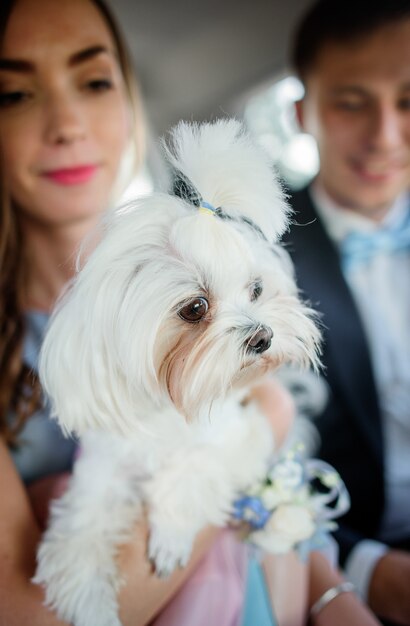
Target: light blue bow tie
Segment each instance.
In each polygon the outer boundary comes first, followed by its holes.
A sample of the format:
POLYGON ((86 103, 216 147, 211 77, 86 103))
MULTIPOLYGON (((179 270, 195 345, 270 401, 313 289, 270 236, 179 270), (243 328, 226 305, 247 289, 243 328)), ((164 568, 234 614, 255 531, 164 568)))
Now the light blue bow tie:
POLYGON ((348 271, 361 264, 367 263, 373 259, 379 253, 393 254, 408 251, 410 251, 410 211, 405 220, 401 224, 389 229, 382 229, 371 233, 353 232, 348 235, 342 243, 340 248, 343 270, 348 271))

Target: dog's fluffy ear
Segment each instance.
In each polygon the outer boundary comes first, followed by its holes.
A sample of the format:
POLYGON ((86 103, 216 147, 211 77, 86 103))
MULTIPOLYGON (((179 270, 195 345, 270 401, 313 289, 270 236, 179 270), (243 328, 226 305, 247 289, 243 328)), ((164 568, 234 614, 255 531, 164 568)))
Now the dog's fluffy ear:
POLYGON ((146 396, 161 401, 153 360, 153 347, 158 325, 161 321, 160 314, 153 315, 152 311, 158 309, 155 303, 151 307, 150 278, 143 270, 150 260, 155 259, 161 268, 161 253, 170 224, 180 213, 180 203, 174 199, 157 195, 139 201, 129 208, 108 217, 104 236, 58 304, 49 324, 40 355, 39 372, 43 389, 51 404, 51 412, 65 432, 79 434, 91 429, 100 429, 127 434, 145 426, 141 423, 145 415, 143 403, 146 396))
POLYGON ((176 170, 196 188, 203 200, 217 208, 221 207, 223 211, 232 217, 249 219, 258 226, 270 242, 277 240, 287 227, 290 210, 269 158, 265 151, 251 139, 240 122, 231 119, 205 124, 189 124, 181 121, 171 132, 171 142, 165 148, 168 159, 176 170))
MULTIPOLYGON (((40 379, 45 394, 51 405, 51 413, 66 434, 82 435, 87 430, 101 428, 125 432, 127 424, 120 406, 126 402, 127 395, 116 367, 117 360, 115 352, 108 356, 105 345, 113 341, 106 337, 108 322, 103 318, 114 318, 109 298, 111 294, 105 291, 105 285, 93 291, 90 285, 87 293, 78 279, 59 304, 51 319, 41 350, 39 364, 40 379), (99 298, 107 302, 107 307, 98 306, 99 298), (121 400, 116 404, 116 398, 121 400)), ((97 276, 96 281, 102 277, 97 276)))

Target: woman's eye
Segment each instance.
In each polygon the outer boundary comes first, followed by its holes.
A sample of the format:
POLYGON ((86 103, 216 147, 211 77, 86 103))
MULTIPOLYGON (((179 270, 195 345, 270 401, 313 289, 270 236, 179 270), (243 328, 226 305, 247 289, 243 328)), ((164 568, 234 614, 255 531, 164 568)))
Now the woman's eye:
POLYGON ((263 286, 262 281, 256 281, 251 287, 250 296, 251 302, 255 301, 259 298, 263 291, 263 286))
POLYGON ((408 98, 403 98, 399 101, 398 106, 400 110, 404 110, 406 111, 410 110, 410 97, 408 98))
POLYGON ((105 79, 101 78, 102 79, 94 79, 87 82, 86 87, 90 90, 94 92, 100 92, 107 91, 113 88, 113 81, 109 79, 105 79))
POLYGON ((184 305, 178 312, 179 317, 188 322, 199 322, 206 314, 209 308, 208 302, 205 298, 201 297, 200 298, 196 298, 184 305))
POLYGON ((0 93, 0 108, 6 108, 15 106, 20 104, 26 101, 30 97, 29 93, 21 91, 12 91, 0 93))

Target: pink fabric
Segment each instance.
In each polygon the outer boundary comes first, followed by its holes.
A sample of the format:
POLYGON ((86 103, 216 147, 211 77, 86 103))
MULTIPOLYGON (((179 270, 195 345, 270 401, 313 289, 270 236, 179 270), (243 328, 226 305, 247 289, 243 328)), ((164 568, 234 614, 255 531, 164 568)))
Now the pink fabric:
POLYGON ((224 530, 184 586, 153 622, 151 626, 239 626, 241 621, 247 570, 247 546, 236 540, 232 531, 224 530))

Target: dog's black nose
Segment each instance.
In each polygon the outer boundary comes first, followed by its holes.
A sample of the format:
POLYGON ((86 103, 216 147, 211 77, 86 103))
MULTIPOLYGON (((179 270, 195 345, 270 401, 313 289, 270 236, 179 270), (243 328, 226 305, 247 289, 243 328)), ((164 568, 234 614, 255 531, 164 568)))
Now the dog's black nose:
POLYGON ((251 336, 247 343, 247 350, 256 353, 262 353, 266 351, 271 345, 271 341, 273 336, 273 332, 269 327, 263 326, 259 326, 251 336))

